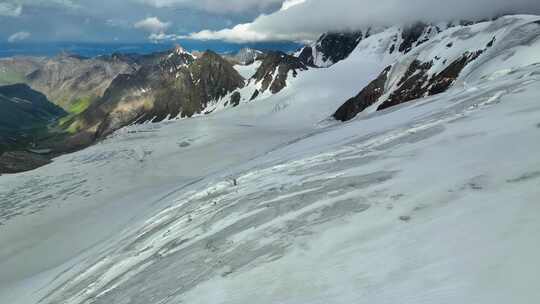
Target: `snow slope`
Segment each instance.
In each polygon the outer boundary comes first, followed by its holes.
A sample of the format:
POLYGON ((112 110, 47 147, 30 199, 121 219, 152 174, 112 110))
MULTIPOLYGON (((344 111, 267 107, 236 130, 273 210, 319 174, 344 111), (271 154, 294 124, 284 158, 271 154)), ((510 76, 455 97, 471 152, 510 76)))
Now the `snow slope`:
POLYGON ((253 103, 245 103, 234 109, 188 120, 132 126, 119 131, 105 141, 78 153, 62 156, 52 164, 32 172, 0 177, 0 303, 251 303, 255 297, 259 303, 534 303, 540 300, 536 281, 540 248, 535 236, 539 230, 540 158, 534 151, 540 150, 540 64, 534 55, 540 50, 539 42, 519 43, 485 60, 469 73, 467 80, 444 93, 365 115, 344 124, 326 120, 341 103, 371 81, 394 58, 379 51, 388 46, 391 35, 375 36, 363 40, 351 57, 327 69, 309 70, 289 83, 286 90, 253 103), (517 52, 520 64, 503 60, 504 52, 517 52))
POLYGON ((234 68, 238 71, 240 75, 246 79, 249 79, 254 75, 261 64, 261 60, 252 63, 248 65, 235 65, 234 68))

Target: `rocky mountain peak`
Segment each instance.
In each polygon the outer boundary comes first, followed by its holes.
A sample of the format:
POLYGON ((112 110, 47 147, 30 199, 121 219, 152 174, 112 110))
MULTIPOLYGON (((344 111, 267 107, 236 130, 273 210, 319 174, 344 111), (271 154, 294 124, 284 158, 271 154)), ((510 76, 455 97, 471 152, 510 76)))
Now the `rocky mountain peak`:
POLYGON ((198 87, 201 88, 207 101, 218 99, 224 97, 226 94, 244 86, 244 79, 234 68, 231 63, 230 63, 218 54, 212 51, 206 51, 201 57, 196 60, 190 68, 191 75, 193 75, 193 79, 198 87))
POLYGON ((251 48, 241 48, 237 53, 223 54, 222 56, 227 60, 233 64, 244 65, 249 65, 253 63, 257 60, 262 60, 265 54, 262 51, 251 48))
POLYGON ((178 44, 177 44, 174 49, 169 52, 166 56, 162 57, 159 65, 163 71, 172 74, 176 73, 180 68, 185 68, 191 64, 195 61, 195 57, 178 44))
POLYGON ((188 53, 180 44, 175 44, 174 51, 175 54, 179 55, 183 54, 188 53))
POLYGON ((252 63, 257 60, 261 59, 264 53, 261 51, 255 49, 249 48, 242 48, 235 56, 238 61, 242 64, 244 65, 248 65, 252 63))
POLYGON ((114 80, 101 99, 81 117, 82 133, 86 133, 90 140, 107 136, 116 130, 129 124, 150 121, 154 122, 181 117, 190 117, 203 111, 209 102, 220 99, 237 89, 244 86, 244 80, 229 62, 216 53, 208 50, 195 59, 190 53, 175 49, 167 55, 157 64, 146 64, 134 73, 120 75, 114 80))

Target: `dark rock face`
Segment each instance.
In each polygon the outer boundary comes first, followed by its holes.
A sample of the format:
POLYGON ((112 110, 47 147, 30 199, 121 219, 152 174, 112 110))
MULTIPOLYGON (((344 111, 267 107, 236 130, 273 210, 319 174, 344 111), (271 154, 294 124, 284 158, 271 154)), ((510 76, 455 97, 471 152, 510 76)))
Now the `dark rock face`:
POLYGON ((268 88, 274 94, 278 93, 285 87, 289 72, 292 72, 293 77, 296 77, 299 71, 303 71, 308 69, 307 65, 298 58, 281 52, 273 52, 268 54, 253 77, 256 82, 262 82, 260 93, 265 92, 268 88))
POLYGON ((398 84, 399 88, 391 94, 387 100, 377 109, 380 110, 408 101, 422 97, 425 91, 424 91, 423 87, 428 78, 426 73, 432 66, 432 62, 426 62, 424 63, 417 60, 412 62, 404 76, 400 80, 398 84))
POLYGON ((250 99, 250 101, 252 101, 256 99, 259 95, 260 94, 259 90, 256 89, 252 95, 250 99))
POLYGON ((304 47, 298 56, 298 58, 308 66, 316 66, 318 62, 322 62, 326 65, 331 65, 347 58, 357 46, 363 38, 363 34, 360 30, 359 32, 345 33, 329 33, 322 35, 314 45, 304 47), (314 58, 314 54, 320 58, 314 58))
POLYGON ((196 60, 194 64, 190 66, 190 70, 196 83, 196 88, 202 92, 204 98, 208 101, 222 98, 229 93, 244 86, 244 78, 233 68, 234 67, 216 53, 209 51, 207 51, 203 56, 196 60))
POLYGON ((362 39, 363 35, 361 31, 357 32, 349 33, 331 33, 323 35, 319 40, 319 42, 317 45, 317 51, 321 53, 323 61, 330 61, 336 63, 344 59, 346 59, 357 46, 362 39))
POLYGON ((154 100, 154 105, 153 109, 145 114, 145 117, 148 121, 154 117, 154 121, 158 121, 162 120, 168 116, 174 117, 179 115, 183 117, 190 117, 202 111, 210 101, 220 99, 224 97, 229 93, 244 86, 244 80, 232 66, 232 65, 217 54, 211 51, 207 51, 190 65, 185 67, 185 69, 180 69, 173 79, 166 80, 157 91, 154 100))
POLYGON ((493 46, 496 41, 496 37, 493 37, 491 41, 489 42, 488 43, 486 46, 488 48, 494 47, 493 46))
MULTIPOLYGON (((405 54, 409 53, 412 49, 423 44, 428 41, 437 34, 441 32, 441 27, 431 24, 426 24, 421 22, 417 22, 403 28, 400 34, 396 34, 393 38, 393 42, 390 46, 389 51, 390 54, 397 52, 401 54, 405 54)), ((447 27, 451 27, 455 26, 455 24, 448 23, 447 27)), ((452 44, 448 44, 447 47, 452 47, 452 44)))
POLYGON ((305 46, 300 52, 298 56, 299 60, 305 63, 306 65, 311 66, 315 66, 315 59, 313 55, 313 47, 309 46, 305 46))
POLYGON ((367 86, 356 96, 350 99, 344 104, 335 112, 333 116, 336 120, 345 121, 350 120, 370 106, 374 104, 382 95, 384 92, 384 87, 386 83, 389 71, 391 70, 391 66, 385 69, 378 77, 367 86))
POLYGON ((429 90, 429 96, 445 92, 455 81, 460 74, 463 69, 471 62, 478 58, 484 51, 480 50, 472 53, 467 52, 460 58, 453 62, 440 73, 435 76, 431 81, 431 86, 429 90))
POLYGON ((231 95, 230 104, 233 105, 235 107, 239 105, 240 103, 241 98, 241 94, 239 92, 235 92, 231 95))
POLYGON ((412 25, 406 28, 402 32, 402 38, 403 40, 399 47, 399 51, 403 53, 408 53, 412 49, 413 45, 417 42, 424 32, 428 25, 420 22, 412 25))
POLYGON ((51 162, 49 158, 36 154, 24 151, 14 151, 12 152, 6 152, 0 155, 0 174, 8 174, 21 172, 33 170, 37 168, 45 165, 51 162))

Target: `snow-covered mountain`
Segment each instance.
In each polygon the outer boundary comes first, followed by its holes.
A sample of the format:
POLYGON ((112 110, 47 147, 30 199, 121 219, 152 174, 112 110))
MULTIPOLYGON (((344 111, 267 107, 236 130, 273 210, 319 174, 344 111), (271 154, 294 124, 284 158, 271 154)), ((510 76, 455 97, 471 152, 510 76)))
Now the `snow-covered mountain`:
POLYGON ((187 119, 128 125, 85 150, 56 158, 53 163, 30 172, 0 177, 0 302, 19 304, 186 303, 296 303, 537 303, 540 297, 536 282, 540 248, 537 244, 540 187, 540 140, 540 16, 508 16, 474 24, 396 26, 365 36, 347 57, 325 68, 311 67, 294 55, 276 54, 272 60, 234 66, 211 53, 171 71, 171 80, 183 69, 209 77, 202 87, 228 77, 211 77, 208 67, 233 68, 245 83, 231 90, 208 91, 215 96, 197 116, 187 119), (333 119, 342 108, 347 123, 333 119), (267 88, 251 101, 255 88, 267 88))
MULTIPOLYGON (((500 69, 501 73, 508 72, 505 68, 517 68, 540 59, 540 54, 523 53, 523 46, 528 40, 535 41, 540 32, 537 21, 526 18, 517 20, 512 18, 500 18, 491 22, 485 22, 465 26, 459 25, 443 30, 439 27, 418 24, 415 28, 416 35, 408 35, 408 37, 416 37, 413 44, 399 41, 405 36, 399 28, 392 28, 378 35, 388 45, 382 47, 383 60, 389 64, 370 84, 361 90, 359 94, 347 101, 333 116, 340 120, 349 120, 362 111, 383 110, 416 99, 442 93, 457 84, 466 86, 479 78, 486 77, 496 69, 500 69), (406 54, 397 56, 392 55, 398 46, 406 54)), ((363 47, 369 47, 367 42, 363 47)))
POLYGON ((217 54, 209 51, 196 58, 188 52, 179 47, 173 51, 160 57, 157 63, 145 64, 133 73, 120 75, 114 79, 101 98, 95 102, 85 111, 69 122, 69 129, 74 130, 73 135, 67 140, 67 146, 74 147, 89 145, 121 128, 134 123, 157 122, 170 119, 185 117, 190 117, 201 112, 211 100, 217 100, 238 88, 243 87, 244 80, 233 67, 230 63, 217 54))

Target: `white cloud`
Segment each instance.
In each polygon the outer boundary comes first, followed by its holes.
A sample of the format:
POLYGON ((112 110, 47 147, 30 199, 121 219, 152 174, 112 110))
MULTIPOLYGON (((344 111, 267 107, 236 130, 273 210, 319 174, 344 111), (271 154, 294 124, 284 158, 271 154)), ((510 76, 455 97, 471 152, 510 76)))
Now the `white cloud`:
POLYGON ((10 3, 0 3, 0 16, 16 17, 21 15, 22 13, 22 9, 23 9, 22 5, 10 3))
POLYGON ((158 33, 164 33, 164 32, 171 24, 168 22, 163 22, 156 17, 149 17, 145 19, 138 22, 134 24, 134 28, 141 29, 148 32, 157 34, 158 33))
POLYGON ((270 15, 261 15, 250 23, 238 25, 232 28, 215 31, 206 30, 188 35, 194 39, 208 40, 212 39, 236 42, 280 40, 293 40, 297 41, 314 39, 322 33, 329 31, 342 31, 364 29, 370 26, 385 26, 419 21, 434 22, 461 19, 475 19, 491 17, 501 13, 517 13, 540 14, 540 0, 455 0, 451 1, 445 0, 334 0, 307 0, 303 1, 289 0, 282 5, 282 9, 270 15))
POLYGON ((259 31, 253 28, 251 24, 240 24, 230 29, 225 29, 217 31, 204 30, 199 32, 191 34, 183 38, 199 40, 221 40, 238 43, 249 42, 280 41, 309 41, 316 37, 311 33, 299 33, 301 32, 293 33, 274 33, 266 31, 259 31))
POLYGON ((180 39, 183 37, 173 34, 166 34, 162 32, 163 33, 153 33, 150 35, 149 35, 148 39, 154 42, 167 41, 171 41, 180 39))
POLYGON ((8 42, 11 43, 19 42, 27 39, 32 35, 28 32, 22 31, 13 34, 8 38, 8 42))

